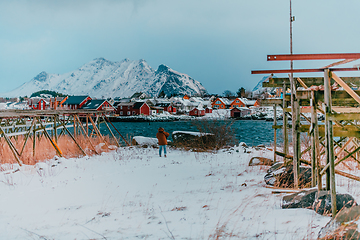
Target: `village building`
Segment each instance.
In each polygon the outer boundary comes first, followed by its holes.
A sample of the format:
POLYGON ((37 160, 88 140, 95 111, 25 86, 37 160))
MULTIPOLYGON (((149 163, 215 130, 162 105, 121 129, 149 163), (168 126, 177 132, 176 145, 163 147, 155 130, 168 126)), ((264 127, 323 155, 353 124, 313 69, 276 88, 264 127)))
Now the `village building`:
POLYGON ((132 109, 133 103, 131 103, 125 102, 127 103, 121 103, 117 104, 116 109, 116 113, 120 115, 121 116, 131 116, 132 114, 132 109))
POLYGON ((63 108, 63 104, 67 99, 69 97, 53 97, 48 100, 50 105, 50 109, 59 109, 63 108))
POLYGON ((87 101, 81 108, 81 109, 92 110, 103 111, 101 110, 108 111, 114 111, 116 110, 107 100, 103 99, 94 99, 87 101))
POLYGON ((28 102, 29 108, 36 110, 44 110, 49 108, 50 107, 49 102, 47 102, 44 98, 34 97, 29 99, 28 98, 28 102))
POLYGON ((195 108, 197 107, 193 108, 189 113, 189 116, 204 116, 205 114, 205 109, 201 108, 195 108))
POLYGON ((243 99, 237 98, 235 98, 230 104, 230 109, 237 108, 235 107, 239 108, 242 107, 246 107, 245 102, 244 104, 243 99))
POLYGON ((215 109, 227 109, 229 108, 231 103, 228 99, 224 98, 216 98, 216 99, 212 104, 212 108, 215 109))
POLYGON ((91 97, 87 96, 69 96, 63 104, 64 108, 71 109, 80 109, 84 104, 92 99, 91 97))
POLYGON ((205 113, 212 113, 213 111, 214 110, 210 107, 206 107, 205 109, 205 113))
POLYGON ((252 112, 251 111, 249 108, 244 107, 236 107, 232 109, 231 108, 230 115, 233 118, 245 117, 243 116, 248 115, 252 112))
POLYGON ((190 98, 186 93, 183 97, 183 99, 189 100, 190 98))
POLYGON ((132 103, 119 103, 116 108, 116 113, 121 116, 125 116, 144 115, 150 115, 150 109, 149 105, 145 102, 134 102, 136 103, 130 102, 132 103))
POLYGON ((170 113, 176 114, 176 107, 173 107, 170 102, 161 102, 159 103, 158 103, 154 106, 158 107, 162 107, 164 109, 162 110, 170 113))
POLYGON ((133 115, 150 115, 150 108, 147 104, 146 102, 136 102, 133 106, 133 115))
POLYGON ((151 114, 152 115, 160 114, 164 112, 164 111, 163 107, 154 106, 150 106, 151 114))

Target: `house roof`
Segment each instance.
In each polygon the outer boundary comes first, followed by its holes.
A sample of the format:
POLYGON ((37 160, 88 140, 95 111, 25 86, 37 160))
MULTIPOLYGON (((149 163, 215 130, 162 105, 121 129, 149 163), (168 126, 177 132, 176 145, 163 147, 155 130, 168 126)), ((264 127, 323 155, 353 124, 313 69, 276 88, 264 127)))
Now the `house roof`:
POLYGON ((90 96, 69 96, 67 100, 64 103, 64 105, 78 105, 80 104, 88 98, 90 96))
POLYGON ((226 105, 230 105, 232 103, 226 98, 218 98, 215 100, 220 100, 222 102, 226 105))
POLYGON ((146 103, 144 102, 137 102, 133 105, 133 109, 139 109, 146 103))
POLYGON ((116 105, 117 107, 122 106, 132 106, 135 104, 132 102, 121 102, 116 105))
POLYGON ((165 107, 169 107, 170 106, 170 102, 161 102, 159 103, 158 103, 154 106, 165 107))
POLYGON ((96 110, 103 105, 103 103, 107 102, 107 100, 103 99, 98 99, 94 100, 91 100, 84 104, 82 108, 83 109, 94 109, 96 110))
POLYGON ((252 110, 246 107, 233 107, 235 108, 231 109, 231 111, 237 110, 242 111, 250 111, 252 110))

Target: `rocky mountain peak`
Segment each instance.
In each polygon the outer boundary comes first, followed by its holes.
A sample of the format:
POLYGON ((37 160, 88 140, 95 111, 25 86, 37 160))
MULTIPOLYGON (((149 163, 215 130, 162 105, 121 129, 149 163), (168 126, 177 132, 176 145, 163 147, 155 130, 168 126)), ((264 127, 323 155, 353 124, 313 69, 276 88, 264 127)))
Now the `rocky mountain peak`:
POLYGON ((16 97, 30 95, 34 92, 46 89, 55 91, 71 95, 89 95, 96 98, 109 97, 129 97, 136 92, 143 92, 150 96, 157 96, 162 89, 168 97, 172 94, 192 94, 206 92, 205 88, 197 81, 184 74, 175 71, 162 63, 155 72, 144 59, 133 61, 126 58, 120 62, 113 62, 101 57, 93 60, 85 64, 76 70, 62 74, 49 74, 43 71, 35 77, 36 84, 32 81, 25 83, 11 92, 1 94, 5 97, 16 97))
POLYGON ((48 75, 45 71, 41 71, 43 72, 40 72, 37 76, 33 78, 33 80, 41 82, 45 82, 47 80, 48 76, 48 75))
POLYGON ((156 72, 157 74, 161 73, 165 73, 169 71, 171 69, 169 67, 163 64, 159 65, 159 66, 156 72))

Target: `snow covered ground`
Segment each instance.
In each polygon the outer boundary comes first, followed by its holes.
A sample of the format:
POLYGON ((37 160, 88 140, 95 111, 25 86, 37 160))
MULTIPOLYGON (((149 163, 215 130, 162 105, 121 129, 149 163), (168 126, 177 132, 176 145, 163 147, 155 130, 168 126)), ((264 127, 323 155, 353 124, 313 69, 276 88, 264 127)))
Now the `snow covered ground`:
POLYGON ((251 153, 244 153, 243 147, 235 147, 229 150, 222 150, 216 153, 199 153, 168 149, 168 158, 159 157, 157 149, 151 148, 131 147, 120 148, 115 151, 96 156, 70 159, 58 158, 32 166, 2 165, 0 175, 0 239, 231 239, 315 239, 319 230, 331 219, 306 209, 281 209, 281 195, 272 194, 270 189, 265 187, 263 179, 267 167, 261 166, 248 167, 248 162, 252 156, 271 157, 273 153, 267 149, 259 150, 251 149, 251 153))

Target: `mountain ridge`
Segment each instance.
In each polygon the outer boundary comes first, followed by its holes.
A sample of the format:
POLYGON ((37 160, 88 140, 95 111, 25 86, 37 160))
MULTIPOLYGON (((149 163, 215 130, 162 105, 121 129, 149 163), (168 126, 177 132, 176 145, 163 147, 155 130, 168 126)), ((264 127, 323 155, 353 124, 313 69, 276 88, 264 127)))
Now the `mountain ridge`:
POLYGON ((177 72, 164 64, 160 64, 156 71, 143 59, 137 60, 130 60, 126 58, 118 62, 114 62, 101 57, 96 58, 73 71, 62 74, 58 74, 48 73, 44 71, 41 72, 29 81, 9 92, 0 94, 2 97, 10 97, 29 96, 34 92, 42 90, 49 90, 71 95, 89 95, 96 98, 121 97, 128 97, 137 92, 143 92, 151 96, 156 96, 162 91, 169 96, 173 94, 184 94, 193 95, 206 93, 206 90, 201 83, 193 79, 187 74, 177 72))

